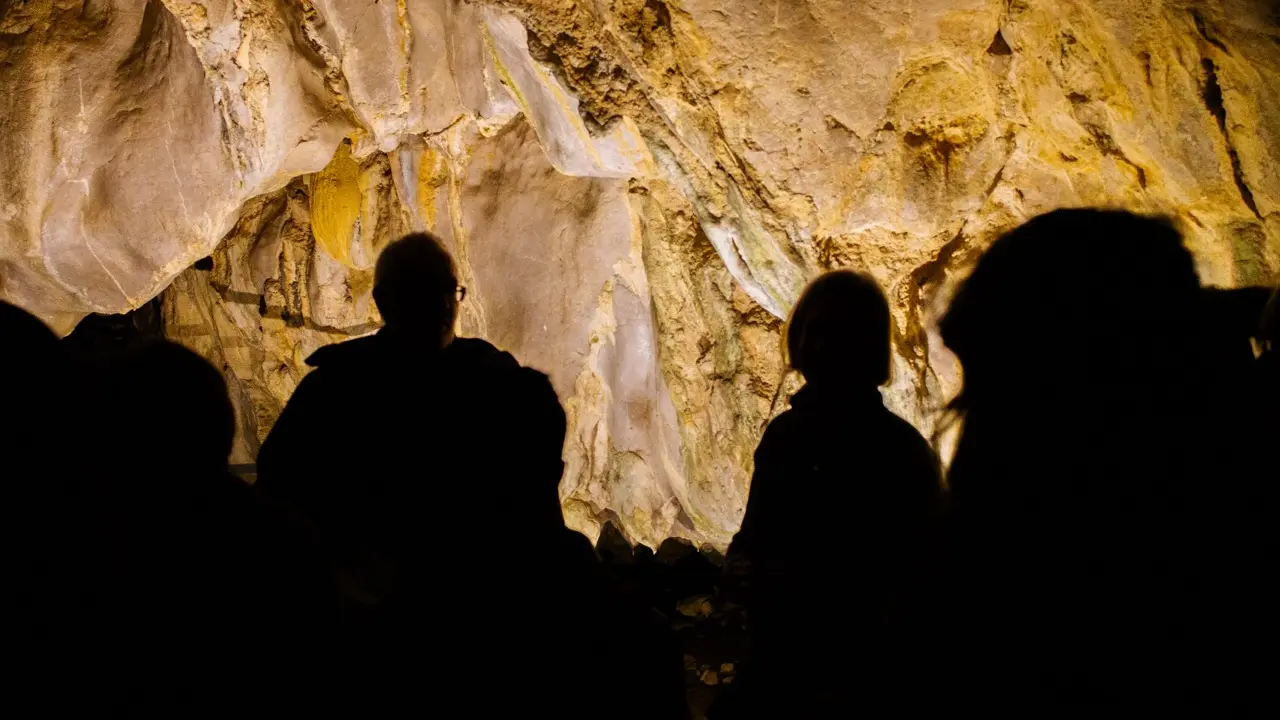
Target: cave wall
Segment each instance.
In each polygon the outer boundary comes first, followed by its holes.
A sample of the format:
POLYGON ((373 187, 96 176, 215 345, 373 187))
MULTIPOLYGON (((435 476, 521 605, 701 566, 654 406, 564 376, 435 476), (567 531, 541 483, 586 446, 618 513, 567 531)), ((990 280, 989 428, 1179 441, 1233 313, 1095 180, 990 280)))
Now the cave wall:
MULTIPOLYGON (((671 534, 727 543, 743 511, 754 443, 781 401, 780 323, 807 279, 827 268, 851 267, 874 274, 890 295, 895 327, 895 371, 888 404, 929 434, 942 401, 958 387, 958 371, 930 328, 956 278, 996 235, 1033 215, 1062 206, 1103 205, 1169 214, 1183 227, 1205 280, 1222 286, 1271 282, 1280 268, 1280 10, 1265 0, 940 0, 848 2, 836 0, 0 0, 0 178, 0 297, 27 307, 65 333, 86 313, 126 311, 163 292, 167 332, 223 368, 241 421, 235 460, 249 462, 319 346, 376 330, 379 321, 369 295, 376 252, 405 231, 432 230, 449 244, 468 290, 460 331, 487 338, 549 374, 571 417, 562 495, 569 524, 591 533, 612 517, 636 540, 654 543, 671 534), (212 254, 212 270, 190 267, 212 254)), ((337 428, 317 446, 357 453, 337 428)), ((1065 246, 1061 261, 1088 263, 1065 246)))

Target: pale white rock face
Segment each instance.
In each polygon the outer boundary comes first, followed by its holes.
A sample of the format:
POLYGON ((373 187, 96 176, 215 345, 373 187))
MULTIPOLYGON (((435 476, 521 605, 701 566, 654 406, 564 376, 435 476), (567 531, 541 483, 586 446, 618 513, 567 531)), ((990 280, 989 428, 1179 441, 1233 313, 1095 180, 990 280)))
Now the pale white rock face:
MULTIPOLYGON (((956 279, 997 234, 1040 212, 1066 206, 1105 205, 1170 215, 1181 225, 1206 281, 1224 286, 1273 282, 1280 265, 1280 13, 1267 0, 1012 0, 781 0, 30 0, 0 3, 0 178, 0 297, 29 308, 65 333, 86 313, 126 311, 164 291, 168 333, 224 367, 241 422, 235 460, 249 462, 318 347, 376 330, 379 320, 371 299, 372 266, 382 246, 408 231, 433 230, 449 244, 469 293, 459 330, 491 340, 550 375, 571 417, 562 496, 569 523, 591 534, 613 517, 633 539, 654 544, 673 534, 725 545, 741 519, 759 432, 787 402, 778 342, 783 319, 808 280, 824 270, 847 266, 873 274, 890 297, 895 329, 894 380, 884 393, 890 406, 931 435, 942 402, 958 388, 960 372, 931 329, 956 279), (185 269, 212 252, 213 271, 185 269)), ((1063 262, 1089 262, 1064 247, 1063 262)))
POLYGON ((436 229, 467 269, 472 310, 462 324, 512 352, 526 364, 548 372, 559 395, 566 400, 572 431, 566 450, 567 472, 562 491, 573 524, 588 527, 604 512, 615 509, 632 517, 634 532, 645 538, 662 538, 673 525, 680 506, 673 493, 681 457, 675 412, 665 391, 638 231, 629 203, 627 182, 615 179, 570 177, 553 167, 529 124, 519 119, 494 138, 470 142, 470 159, 459 187, 459 221, 436 229))
POLYGON ((655 170, 646 145, 634 124, 623 116, 605 137, 597 138, 587 129, 580 114, 578 101, 548 70, 530 56, 524 25, 512 15, 491 10, 485 12, 483 32, 497 69, 527 119, 536 129, 538 138, 549 160, 558 171, 573 176, 626 178, 651 176, 655 170))
POLYGON ((277 31, 296 19, 282 10, 246 26, 233 18, 229 3, 199 8, 174 1, 177 16, 161 2, 44 2, 6 4, 3 29, 4 138, 22 151, 4 154, 4 235, 0 247, 4 293, 67 332, 86 312, 117 312, 148 300, 195 260, 209 254, 230 228, 247 200, 326 164, 336 142, 352 130, 338 115, 330 119, 322 76, 290 34, 277 31))

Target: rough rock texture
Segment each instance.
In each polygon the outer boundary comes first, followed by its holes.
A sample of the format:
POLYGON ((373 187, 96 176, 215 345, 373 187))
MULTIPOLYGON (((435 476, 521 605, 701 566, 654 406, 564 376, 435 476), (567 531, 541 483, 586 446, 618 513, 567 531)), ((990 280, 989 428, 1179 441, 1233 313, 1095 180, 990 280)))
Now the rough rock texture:
MULTIPOLYGON (((0 0, 0 178, 0 296, 30 308, 65 332, 86 313, 125 311, 164 291, 168 332, 225 368, 242 421, 237 460, 249 461, 319 345, 370 332, 379 322, 369 296, 373 260, 390 238, 428 228, 450 243, 469 291, 460 329, 488 338, 550 374, 571 415, 563 505, 571 524, 592 533, 611 516, 636 540, 654 544, 670 534, 725 544, 741 518, 755 441, 781 400, 780 323, 807 279, 829 267, 866 269, 884 285, 894 308, 897 359, 889 404, 929 433, 941 401, 958 386, 958 372, 929 329, 953 282, 993 237, 1027 217, 1056 207, 1100 204, 1170 214, 1183 225, 1206 280, 1223 285, 1269 282, 1280 268, 1280 12, 1268 0, 868 0, 149 0, 0 0), (212 252, 213 270, 185 269, 212 252)), ((1066 247, 1062 262, 1089 262, 1066 247)))

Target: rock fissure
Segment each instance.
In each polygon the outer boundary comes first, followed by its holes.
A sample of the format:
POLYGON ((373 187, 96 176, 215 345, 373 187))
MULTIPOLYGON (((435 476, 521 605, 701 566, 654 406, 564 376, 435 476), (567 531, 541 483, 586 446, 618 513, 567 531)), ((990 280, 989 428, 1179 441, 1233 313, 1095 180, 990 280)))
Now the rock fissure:
POLYGON ((1238 152, 1231 140, 1232 129, 1229 125, 1227 111, 1224 102, 1223 91, 1219 81, 1216 62, 1209 58, 1203 58, 1204 82, 1202 95, 1206 108, 1215 120, 1224 143, 1231 166, 1233 179, 1239 191, 1241 199, 1253 214, 1261 219, 1261 215, 1252 191, 1249 187, 1245 177, 1238 152))

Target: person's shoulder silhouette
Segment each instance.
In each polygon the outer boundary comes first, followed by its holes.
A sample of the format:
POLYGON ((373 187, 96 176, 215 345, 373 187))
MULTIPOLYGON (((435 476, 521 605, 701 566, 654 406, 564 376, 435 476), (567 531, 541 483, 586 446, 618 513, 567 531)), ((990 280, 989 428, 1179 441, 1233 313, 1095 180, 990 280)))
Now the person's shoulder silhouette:
POLYGON ((549 529, 559 535, 564 529, 559 497, 559 488, 564 466, 562 456, 567 427, 566 415, 548 377, 535 369, 515 367, 487 373, 459 406, 454 421, 469 430, 459 442, 473 452, 468 463, 474 476, 483 478, 482 482, 494 492, 493 518, 515 539, 542 535, 549 529), (502 449, 496 452, 485 451, 496 446, 502 449))
POLYGON ((313 663, 335 604, 327 572, 307 540, 261 499, 254 489, 229 472, 228 461, 235 433, 235 415, 222 374, 198 354, 173 342, 150 341, 113 360, 104 371, 94 418, 100 434, 95 482, 99 532, 109 565, 99 592, 97 647, 132 646, 131 660, 102 671, 103 706, 126 713, 153 710, 211 712, 259 694, 264 702, 280 702, 289 674, 313 663), (246 652, 279 670, 272 679, 272 688, 228 685, 231 673, 219 658, 246 652))
POLYGON ((545 713, 567 718, 596 717, 604 706, 621 718, 684 718, 680 658, 664 627, 654 627, 612 592, 589 540, 565 526, 559 496, 568 419, 548 376, 532 368, 491 368, 466 391, 466 398, 451 409, 446 456, 434 463, 436 489, 451 507, 465 507, 481 496, 484 504, 452 521, 442 518, 425 534, 438 550, 407 564, 405 582, 396 600, 395 633, 410 647, 421 646, 423 634, 438 656, 448 656, 461 673, 440 673, 435 681, 464 693, 485 683, 468 670, 496 656, 507 658, 512 670, 504 682, 506 693, 485 700, 485 713, 497 717, 545 713), (466 595, 469 620, 441 629, 434 619, 448 613, 459 595, 466 595), (577 626, 593 629, 574 643, 563 643, 565 629, 577 626), (575 699, 569 706, 562 701, 567 692, 575 699), (440 539, 440 528, 452 533, 440 539))
POLYGON ((1235 289, 1206 288, 1204 292, 1202 330, 1211 371, 1223 375, 1244 375, 1255 358, 1251 340, 1261 338, 1265 332, 1265 310, 1273 292, 1271 288, 1259 287, 1247 287, 1235 289))

